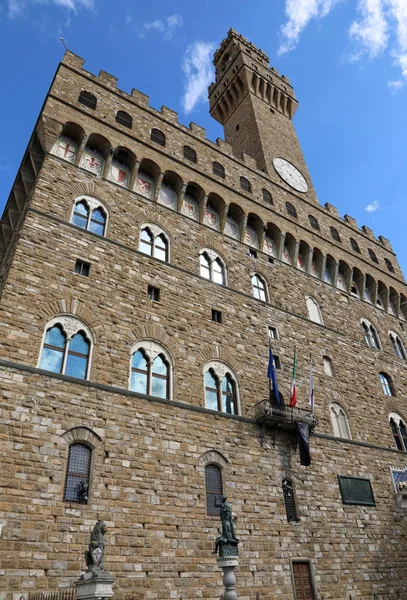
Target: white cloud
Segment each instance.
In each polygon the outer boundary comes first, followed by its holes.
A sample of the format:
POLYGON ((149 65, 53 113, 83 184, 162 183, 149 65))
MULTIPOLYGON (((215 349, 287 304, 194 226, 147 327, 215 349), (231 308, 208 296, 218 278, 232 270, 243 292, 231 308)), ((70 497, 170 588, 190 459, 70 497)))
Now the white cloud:
POLYGON ((285 12, 287 16, 287 22, 281 29, 283 36, 283 41, 280 46, 279 50, 279 54, 283 54, 295 48, 298 43, 300 35, 311 19, 322 18, 329 14, 334 5, 342 0, 285 0, 285 12))
POLYGON ((142 30, 139 34, 140 37, 145 37, 146 32, 153 30, 158 31, 163 34, 163 38, 167 40, 171 40, 174 36, 177 30, 183 26, 183 20, 180 14, 174 14, 169 16, 162 19, 155 20, 151 22, 145 22, 142 27, 142 30))
POLYGON ((404 82, 401 80, 391 80, 393 81, 388 81, 388 86, 390 90, 394 93, 396 93, 404 86, 404 82))
MULTIPOLYGON (((349 36, 355 46, 355 52, 351 55, 351 60, 359 60, 366 54, 371 60, 387 50, 390 54, 401 71, 402 76, 407 82, 407 0, 352 0, 355 7, 355 17, 349 27, 349 36)), ((343 0, 285 0, 285 12, 288 20, 281 28, 282 39, 279 50, 279 54, 283 54, 292 50, 296 47, 303 31, 311 20, 320 20, 331 12, 335 5, 339 4, 343 0)), ((389 87, 393 92, 399 90, 403 84, 402 80, 389 81, 389 87)))
POLYGON ((369 214, 370 213, 374 212, 380 208, 380 205, 378 201, 375 201, 370 204, 366 206, 365 207, 365 212, 366 210, 369 214))
POLYGON ((196 41, 187 48, 183 59, 182 68, 186 77, 184 84, 184 94, 182 98, 182 105, 185 113, 189 113, 194 110, 197 104, 204 102, 207 98, 207 89, 213 78, 212 54, 216 46, 211 42, 196 41))
POLYGON ((27 7, 36 4, 53 4, 62 7, 75 13, 78 13, 81 8, 90 9, 94 8, 95 0, 7 0, 8 16, 13 18, 22 15, 27 7))

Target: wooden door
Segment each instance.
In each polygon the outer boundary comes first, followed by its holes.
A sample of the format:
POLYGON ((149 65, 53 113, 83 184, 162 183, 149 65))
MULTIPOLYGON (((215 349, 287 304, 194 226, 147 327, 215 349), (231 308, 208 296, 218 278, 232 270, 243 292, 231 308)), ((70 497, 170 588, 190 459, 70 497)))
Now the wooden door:
POLYGON ((310 569, 310 565, 309 562, 293 562, 293 571, 294 581, 296 596, 297 600, 315 600, 312 585, 310 569))

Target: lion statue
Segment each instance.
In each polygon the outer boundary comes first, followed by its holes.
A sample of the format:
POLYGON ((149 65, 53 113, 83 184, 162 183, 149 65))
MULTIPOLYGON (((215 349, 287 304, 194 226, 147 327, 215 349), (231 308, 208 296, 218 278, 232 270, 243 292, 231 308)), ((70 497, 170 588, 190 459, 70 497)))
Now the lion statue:
POLYGON ((88 567, 87 572, 94 573, 98 573, 104 570, 104 556, 106 544, 106 537, 107 529, 104 521, 98 520, 95 525, 91 534, 89 546, 88 550, 85 553, 85 559, 87 567, 88 567))

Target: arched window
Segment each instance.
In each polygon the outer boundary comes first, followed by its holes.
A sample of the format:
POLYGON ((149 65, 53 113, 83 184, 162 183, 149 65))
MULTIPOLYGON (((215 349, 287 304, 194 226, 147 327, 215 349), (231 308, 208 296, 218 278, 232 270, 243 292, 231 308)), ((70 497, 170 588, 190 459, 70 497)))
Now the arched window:
POLYGON ((282 484, 283 496, 286 513, 287 521, 290 522, 299 520, 297 513, 296 502, 293 484, 292 480, 287 479, 283 479, 282 484))
POLYGON ((341 242, 340 234, 339 233, 336 228, 332 227, 330 227, 330 230, 332 238, 336 241, 341 242))
POLYGON ((337 402, 333 402, 330 406, 330 414, 335 437, 336 436, 345 439, 351 439, 351 434, 348 420, 347 415, 343 407, 337 402))
POLYGON ((306 298, 306 302, 309 318, 312 321, 319 324, 323 324, 322 314, 321 313, 320 308, 316 300, 310 296, 306 298))
POLYGON ((397 334, 393 332, 389 332, 389 336, 395 355, 399 358, 403 360, 407 360, 406 352, 404 348, 404 346, 400 338, 397 334))
POLYGON ((154 341, 150 340, 139 341, 133 349, 131 359, 130 390, 139 393, 166 399, 171 399, 172 395, 172 361, 170 356, 166 350, 154 341))
POLYGON ((378 260, 373 250, 369 248, 368 251, 370 257, 372 261, 378 264, 378 260))
POLYGON ((101 206, 100 202, 93 198, 88 196, 83 196, 75 202, 71 219, 71 223, 79 227, 90 231, 101 236, 105 235, 107 220, 107 211, 101 206))
POLYGON ((151 131, 150 137, 151 141, 152 141, 164 147, 165 147, 166 143, 166 139, 164 133, 160 130, 154 127, 151 131))
POLYGON ((221 468, 215 464, 207 464, 205 467, 205 477, 206 499, 206 509, 207 515, 211 515, 218 516, 220 513, 220 507, 216 506, 216 504, 220 504, 223 494, 222 475, 221 468))
POLYGON ((251 276, 252 288, 252 292, 254 297, 263 301, 267 301, 267 297, 266 284, 263 278, 259 274, 255 274, 251 276))
POLYGON ((332 377, 334 376, 334 372, 333 363, 331 359, 327 356, 325 356, 324 355, 323 360, 324 371, 327 376, 332 377))
POLYGON ((205 401, 205 406, 209 409, 230 414, 238 414, 238 393, 236 379, 230 370, 222 363, 211 363, 204 369, 205 401))
POLYGON ((207 250, 203 250, 200 255, 200 275, 205 278, 222 285, 226 285, 226 277, 225 268, 223 262, 218 255, 216 255, 213 251, 207 250))
POLYGON ((92 335, 88 327, 83 323, 72 317, 56 317, 47 326, 44 337, 40 355, 39 368, 56 373, 61 373, 75 378, 86 379, 89 377, 90 368, 90 360, 92 345, 92 335))
POLYGON ((225 179, 225 168, 221 164, 217 162, 213 162, 213 174, 223 179, 225 179))
POLYGON ((79 96, 78 98, 78 102, 92 109, 96 109, 97 101, 96 97, 92 94, 89 92, 85 91, 81 91, 79 96))
POLYGON ((395 443, 398 450, 403 451, 407 451, 407 429, 406 425, 404 421, 400 415, 396 413, 390 413, 389 417, 389 421, 395 443))
POLYGON ((116 122, 128 128, 132 128, 132 118, 127 112, 119 110, 116 115, 116 122))
POLYGON ((297 218, 297 212, 295 208, 291 203, 287 202, 286 203, 286 210, 288 215, 294 218, 297 218))
POLYGON ((243 191, 250 193, 251 191, 251 185, 248 179, 242 176, 241 178, 240 176, 240 186, 243 191))
POLYGON ((366 320, 362 320, 361 323, 362 328, 365 338, 367 345, 371 348, 380 350, 381 346, 379 337, 375 328, 370 322, 366 320))
POLYGON ((192 148, 188 146, 184 146, 183 149, 183 154, 184 158, 193 163, 197 163, 197 155, 196 151, 192 148))
POLYGON ((272 196, 270 192, 266 189, 263 189, 262 192, 263 201, 267 204, 273 204, 272 196))
POLYGON ((65 502, 72 502, 76 503, 87 504, 88 500, 88 495, 92 454, 92 449, 88 446, 82 443, 72 443, 69 447, 68 464, 66 473, 63 498, 65 502))
POLYGON ((310 215, 309 216, 309 222, 312 228, 319 230, 320 229, 319 224, 317 220, 314 216, 310 215))
POLYGON ((140 234, 139 250, 146 254, 154 257, 165 262, 169 262, 169 244, 166 235, 155 225, 146 226, 142 227, 140 234))
POLYGON ((388 396, 395 396, 394 389, 390 376, 383 372, 382 371, 379 375, 380 380, 384 394, 388 396))
POLYGON ((350 242, 352 250, 358 253, 360 253, 360 249, 358 244, 355 239, 351 238, 350 237, 350 242))
POLYGON ((394 268, 390 260, 386 258, 384 260, 387 267, 390 272, 395 273, 394 268))

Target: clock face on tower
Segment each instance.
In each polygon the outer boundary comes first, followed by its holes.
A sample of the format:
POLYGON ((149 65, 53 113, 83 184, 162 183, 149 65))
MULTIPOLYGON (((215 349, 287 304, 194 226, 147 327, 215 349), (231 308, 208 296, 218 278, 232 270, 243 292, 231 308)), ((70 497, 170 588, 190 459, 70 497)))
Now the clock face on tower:
POLYGON ((275 168, 277 172, 284 181, 290 186, 297 191, 304 193, 308 191, 308 185, 304 177, 298 169, 292 164, 288 161, 282 158, 274 158, 273 163, 275 168))

